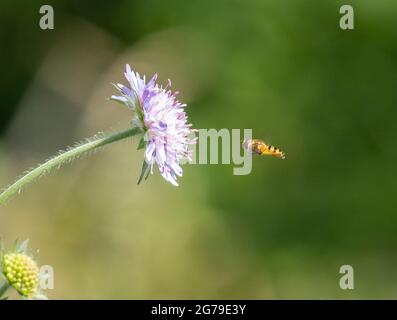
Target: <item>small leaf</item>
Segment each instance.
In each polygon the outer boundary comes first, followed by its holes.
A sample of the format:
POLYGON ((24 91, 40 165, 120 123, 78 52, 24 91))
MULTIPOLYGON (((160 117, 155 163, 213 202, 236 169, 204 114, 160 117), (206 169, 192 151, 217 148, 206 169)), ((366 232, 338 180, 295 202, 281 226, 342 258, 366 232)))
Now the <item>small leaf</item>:
POLYGON ((36 261, 37 261, 37 260, 39 253, 39 249, 37 249, 37 250, 30 254, 32 259, 36 261))
POLYGON ((20 253, 26 253, 28 248, 29 239, 26 239, 17 246, 16 251, 20 253))
POLYGON ((150 168, 149 170, 148 168, 147 173, 145 178, 145 182, 147 180, 151 172, 150 168))
POLYGON ((143 161, 142 170, 137 184, 139 185, 141 182, 143 178, 145 173, 149 166, 148 165, 145 160, 143 161))
POLYGON ((13 241, 11 248, 11 251, 17 251, 19 241, 18 237, 17 239, 13 241))
POLYGON ((146 142, 144 138, 144 136, 142 136, 139 142, 137 149, 138 150, 142 149, 146 147, 146 142))

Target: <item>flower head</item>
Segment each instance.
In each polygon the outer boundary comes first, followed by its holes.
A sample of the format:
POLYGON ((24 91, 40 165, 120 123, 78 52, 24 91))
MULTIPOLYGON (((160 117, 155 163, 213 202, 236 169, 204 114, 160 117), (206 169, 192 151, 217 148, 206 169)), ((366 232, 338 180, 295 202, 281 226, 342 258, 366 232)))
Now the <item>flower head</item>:
POLYGON ((0 262, 3 275, 10 286, 14 287, 17 292, 24 297, 31 299, 44 297, 41 293, 39 289, 40 272, 37 264, 33 257, 27 253, 27 248, 28 240, 21 243, 16 241, 12 249, 6 252, 2 249, 0 253, 0 262))
POLYGON ((144 133, 139 147, 145 147, 144 161, 141 175, 139 183, 147 170, 146 179, 149 174, 153 174, 153 166, 156 164, 162 176, 168 181, 177 186, 177 176, 182 176, 182 169, 180 165, 181 160, 187 159, 191 161, 192 151, 189 146, 196 143, 196 139, 191 137, 193 132, 184 109, 186 105, 179 102, 175 96, 179 93, 169 90, 171 83, 169 79, 165 88, 156 83, 157 75, 155 75, 148 81, 143 77, 131 70, 130 66, 127 63, 126 68, 125 76, 129 83, 129 87, 120 84, 114 85, 119 91, 121 95, 115 95, 110 98, 124 104, 134 112, 135 116, 132 121, 133 125, 140 127, 144 133))

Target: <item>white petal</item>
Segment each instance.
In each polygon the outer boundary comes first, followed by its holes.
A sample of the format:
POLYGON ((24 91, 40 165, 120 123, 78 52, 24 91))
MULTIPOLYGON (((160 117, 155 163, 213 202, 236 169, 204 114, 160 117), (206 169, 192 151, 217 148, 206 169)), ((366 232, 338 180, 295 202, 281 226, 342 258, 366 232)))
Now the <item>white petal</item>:
POLYGON ((125 97, 112 95, 110 98, 112 100, 125 104, 127 103, 127 99, 125 97))
POLYGON ((172 169, 175 173, 176 174, 181 177, 183 172, 182 168, 177 164, 177 163, 173 162, 172 161, 171 166, 172 169))
POLYGON ((147 163, 151 163, 153 154, 155 150, 155 144, 152 142, 150 142, 147 146, 145 153, 145 158, 147 163))
POLYGON ((158 143, 157 142, 156 147, 157 154, 162 162, 166 162, 166 155, 164 147, 164 145, 160 143, 158 143))

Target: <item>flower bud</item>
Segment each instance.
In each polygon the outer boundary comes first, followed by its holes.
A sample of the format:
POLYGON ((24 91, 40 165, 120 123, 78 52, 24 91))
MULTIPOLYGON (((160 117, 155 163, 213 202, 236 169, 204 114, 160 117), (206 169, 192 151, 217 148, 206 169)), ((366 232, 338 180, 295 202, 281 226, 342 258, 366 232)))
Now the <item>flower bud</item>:
POLYGON ((37 293, 39 284, 39 269, 35 261, 31 257, 26 254, 22 253, 11 252, 4 254, 1 264, 3 268, 3 273, 6 279, 9 283, 12 286, 23 296, 28 298, 32 298, 37 293))

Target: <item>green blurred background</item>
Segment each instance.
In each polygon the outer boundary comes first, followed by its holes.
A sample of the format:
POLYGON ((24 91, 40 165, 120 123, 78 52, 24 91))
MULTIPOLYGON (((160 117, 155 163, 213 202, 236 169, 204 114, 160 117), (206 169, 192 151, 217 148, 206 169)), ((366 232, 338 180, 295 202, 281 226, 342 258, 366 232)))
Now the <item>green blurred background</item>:
POLYGON ((180 188, 173 187, 157 173, 141 186, 136 185, 142 159, 142 151, 136 151, 135 141, 122 142, 64 168, 31 185, 0 209, 0 234, 9 245, 15 238, 30 238, 32 248, 40 248, 40 262, 55 268, 55 289, 47 292, 51 299, 117 299, 180 298, 315 299, 397 298, 397 200, 396 193, 397 40, 397 3, 392 0, 349 0, 355 11, 355 30, 346 32, 339 28, 339 8, 345 1, 286 0, 114 1, 6 1, 0 3, 1 116, 0 121, 0 184, 5 187, 17 176, 65 147, 96 133, 129 126, 130 112, 105 99, 114 93, 111 82, 124 82, 123 72, 126 62, 143 75, 157 72, 163 84, 170 77, 182 101, 186 102, 190 120, 196 128, 253 128, 254 136, 269 141, 287 153, 286 161, 265 157, 254 157, 252 174, 245 176, 233 176, 232 165, 186 165, 180 188), (44 31, 39 28, 39 7, 44 4, 51 4, 55 11, 55 29, 44 31), (339 268, 345 264, 353 266, 355 273, 355 290, 341 290, 339 268))

